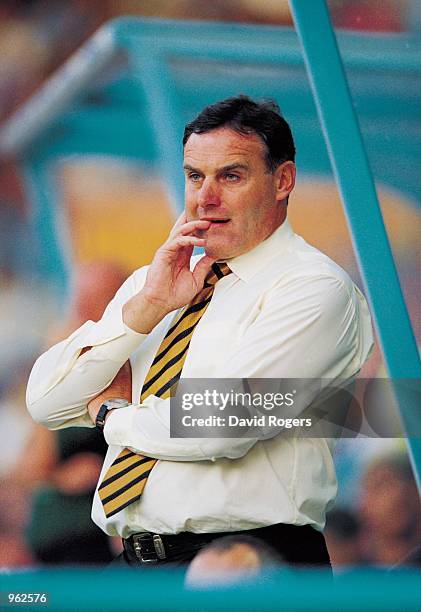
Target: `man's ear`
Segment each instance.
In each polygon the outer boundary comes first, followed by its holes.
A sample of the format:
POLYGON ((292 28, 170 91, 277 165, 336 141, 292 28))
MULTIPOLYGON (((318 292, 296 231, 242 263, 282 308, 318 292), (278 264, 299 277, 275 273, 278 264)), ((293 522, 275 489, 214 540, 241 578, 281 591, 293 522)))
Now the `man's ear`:
POLYGON ((296 167, 294 162, 290 161, 285 161, 277 167, 274 173, 276 193, 276 199, 280 202, 286 199, 289 195, 293 189, 295 185, 296 171, 296 167))

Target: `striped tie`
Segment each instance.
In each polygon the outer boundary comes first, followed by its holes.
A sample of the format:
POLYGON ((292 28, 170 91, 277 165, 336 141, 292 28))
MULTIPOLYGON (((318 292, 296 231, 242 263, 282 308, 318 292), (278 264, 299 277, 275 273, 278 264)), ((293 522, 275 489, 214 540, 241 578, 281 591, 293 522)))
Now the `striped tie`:
MULTIPOLYGON (((211 300, 216 282, 231 272, 226 263, 214 263, 205 280, 204 287, 187 307, 178 314, 163 340, 154 359, 143 384, 140 401, 143 402, 150 394, 165 399, 175 392, 181 373, 194 330, 207 308, 211 300)), ((125 448, 120 453, 108 469, 98 490, 107 518, 112 516, 124 508, 140 498, 150 473, 157 460, 137 454, 125 448)))

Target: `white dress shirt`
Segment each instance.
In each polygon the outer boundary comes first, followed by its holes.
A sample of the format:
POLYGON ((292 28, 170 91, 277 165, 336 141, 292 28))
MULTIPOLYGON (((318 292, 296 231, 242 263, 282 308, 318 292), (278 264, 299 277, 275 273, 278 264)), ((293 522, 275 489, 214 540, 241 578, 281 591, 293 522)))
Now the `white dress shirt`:
MULTIPOLYGON (((147 267, 136 271, 120 288, 99 322, 88 321, 69 337, 44 353, 35 364, 28 383, 27 404, 33 418, 51 429, 73 426, 93 426, 87 411, 87 402, 109 385, 124 362, 131 358, 133 404, 110 412, 103 432, 109 446, 99 483, 112 462, 124 447, 158 459, 149 477, 141 499, 107 519, 97 493, 94 498, 92 518, 109 535, 128 536, 141 530, 170 535, 181 531, 202 532, 236 531, 280 523, 300 525, 311 524, 317 529, 323 529, 326 510, 336 496, 336 481, 330 441, 320 438, 278 437, 262 441, 254 439, 178 439, 169 437, 169 401, 151 395, 140 405, 139 398, 143 381, 175 313, 169 313, 148 336, 129 329, 122 321, 122 305, 144 285, 147 267), (88 346, 93 348, 80 356, 81 349, 88 346)), ((345 272, 325 255, 296 235, 286 220, 270 237, 252 250, 228 261, 233 273, 217 282, 211 302, 195 329, 181 375, 193 378, 301 378, 350 379, 358 372, 370 352, 373 341, 370 315, 364 297, 345 272)))

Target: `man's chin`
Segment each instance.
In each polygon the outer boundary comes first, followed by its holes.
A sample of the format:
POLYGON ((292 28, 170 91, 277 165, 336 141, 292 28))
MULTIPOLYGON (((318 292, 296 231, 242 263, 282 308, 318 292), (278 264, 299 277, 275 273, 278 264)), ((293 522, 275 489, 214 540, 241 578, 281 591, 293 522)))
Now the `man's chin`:
POLYGON ((218 261, 228 259, 234 256, 230 253, 230 249, 225 245, 215 245, 209 244, 211 245, 206 245, 205 250, 206 255, 218 261))

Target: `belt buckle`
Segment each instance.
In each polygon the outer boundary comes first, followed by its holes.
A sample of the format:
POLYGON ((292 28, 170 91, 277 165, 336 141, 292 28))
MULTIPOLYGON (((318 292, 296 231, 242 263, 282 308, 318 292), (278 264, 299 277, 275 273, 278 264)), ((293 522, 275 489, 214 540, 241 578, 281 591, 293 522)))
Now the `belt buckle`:
POLYGON ((135 553, 138 559, 144 563, 155 563, 166 558, 165 548, 160 535, 146 532, 139 534, 133 535, 133 544, 135 553))

